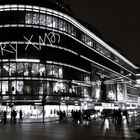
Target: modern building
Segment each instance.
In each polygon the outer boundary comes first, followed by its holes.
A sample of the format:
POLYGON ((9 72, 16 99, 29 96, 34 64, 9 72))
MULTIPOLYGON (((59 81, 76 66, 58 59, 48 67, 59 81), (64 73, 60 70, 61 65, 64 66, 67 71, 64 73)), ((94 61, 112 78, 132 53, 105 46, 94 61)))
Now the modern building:
POLYGON ((138 97, 135 78, 138 67, 132 63, 119 52, 97 36, 92 29, 76 18, 66 4, 65 4, 60 0, 22 0, 23 1, 15 0, 1 0, 0 3, 0 98, 1 110, 5 109, 10 111, 10 107, 14 107, 17 111, 21 109, 23 110, 26 117, 34 116, 37 117, 42 115, 42 103, 45 108, 45 116, 56 114, 58 110, 66 110, 69 112, 73 109, 92 109, 115 108, 137 108, 138 104, 138 97))

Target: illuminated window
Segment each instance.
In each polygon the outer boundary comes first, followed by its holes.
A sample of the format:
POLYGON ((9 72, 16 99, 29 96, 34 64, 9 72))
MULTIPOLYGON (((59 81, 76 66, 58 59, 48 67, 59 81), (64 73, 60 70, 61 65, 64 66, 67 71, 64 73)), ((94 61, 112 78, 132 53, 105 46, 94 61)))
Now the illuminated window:
POLYGON ((53 92, 56 93, 54 92, 59 93, 59 92, 62 93, 66 93, 66 84, 61 82, 54 82, 53 85, 53 92))
POLYGON ((35 13, 33 15, 33 24, 37 24, 35 25, 39 24, 39 14, 35 13))
POLYGON ((54 17, 53 18, 53 28, 59 29, 58 28, 58 18, 54 17))
POLYGON ((31 69, 32 76, 39 76, 38 65, 39 64, 32 64, 32 71, 31 69))
POLYGON ((32 13, 26 13, 25 19, 25 23, 28 24, 32 24, 32 13))
POLYGON ((46 16, 42 14, 40 16, 40 25, 44 25, 45 27, 46 20, 46 16))
POLYGON ((7 94, 8 92, 8 81, 2 81, 2 94, 7 94))
POLYGON ((17 81, 16 94, 23 94, 23 89, 24 87, 23 88, 23 84, 24 86, 23 81, 17 81))
POLYGON ((39 72, 40 76, 45 76, 46 74, 45 68, 45 64, 39 64, 39 72))
POLYGON ((9 75, 12 76, 16 76, 16 63, 10 63, 9 75))
POLYGON ((63 31, 67 31, 67 26, 66 22, 60 19, 59 20, 59 29, 63 31))
POLYGON ((58 77, 59 75, 58 71, 59 67, 54 65, 53 66, 53 77, 58 77))
POLYGON ((52 65, 46 65, 46 72, 48 77, 52 77, 53 74, 52 65))
POLYGON ((3 63, 2 72, 2 76, 8 76, 9 74, 9 63, 3 63))
POLYGON ((19 76, 23 76, 24 74, 24 67, 23 63, 17 63, 17 75, 19 76))
POLYGON ((60 66, 58 71, 59 75, 59 78, 63 78, 63 68, 61 67, 60 66))
POLYGON ((46 26, 51 27, 52 27, 52 16, 47 16, 46 19, 46 26))
POLYGON ((0 94, 2 94, 2 85, 1 87, 2 82, 0 80, 0 94))

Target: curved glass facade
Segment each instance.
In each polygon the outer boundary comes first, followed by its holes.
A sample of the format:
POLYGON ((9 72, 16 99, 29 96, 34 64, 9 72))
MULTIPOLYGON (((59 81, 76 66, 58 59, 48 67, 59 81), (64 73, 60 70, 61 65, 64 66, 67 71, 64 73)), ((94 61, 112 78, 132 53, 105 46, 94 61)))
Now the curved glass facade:
POLYGON ((101 45, 100 39, 91 34, 87 28, 73 18, 63 13, 44 7, 19 4, 12 4, 10 5, 0 5, 0 31, 0 101, 1 105, 8 106, 12 103, 17 106, 18 110, 22 108, 25 112, 26 116, 35 116, 33 115, 40 116, 42 115, 41 109, 42 105, 45 105, 45 111, 49 114, 57 115, 57 111, 61 109, 70 111, 72 109, 91 109, 96 108, 96 103, 108 102, 111 103, 126 103, 127 99, 132 102, 136 102, 137 97, 131 96, 137 89, 131 90, 129 88, 129 96, 126 96, 127 85, 124 83, 120 83, 114 82, 106 83, 107 80, 121 76, 125 80, 134 80, 135 76, 133 65, 122 59, 123 57, 105 46, 101 45), (126 77, 130 72, 133 77, 126 77), (44 96, 46 101, 42 104, 44 96), (25 111, 23 105, 27 105, 25 111), (51 106, 50 110, 46 107, 51 106))

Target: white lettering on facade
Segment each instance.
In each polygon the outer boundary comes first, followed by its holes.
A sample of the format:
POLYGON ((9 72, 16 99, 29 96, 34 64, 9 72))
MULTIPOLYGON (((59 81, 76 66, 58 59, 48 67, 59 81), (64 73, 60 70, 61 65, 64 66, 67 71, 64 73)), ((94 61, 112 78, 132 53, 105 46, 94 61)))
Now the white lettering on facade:
MULTIPOLYGON (((22 37, 25 39, 26 48, 25 46, 25 52, 30 46, 30 48, 33 47, 39 51, 40 49, 41 51, 41 47, 47 45, 47 40, 52 47, 54 43, 59 43, 60 41, 60 35, 57 33, 51 32, 47 34, 46 32, 43 37, 43 38, 40 36, 38 36, 38 42, 39 43, 35 42, 32 41, 34 36, 32 35, 31 34, 30 38, 28 38, 25 36, 22 37), (38 45, 38 46, 36 45, 37 43, 38 45)), ((18 48, 17 50, 18 45, 17 47, 18 43, 17 42, 13 43, 10 43, 0 42, 0 52, 3 57, 5 54, 5 52, 13 54, 15 54, 16 60, 17 58, 17 54, 18 48)))

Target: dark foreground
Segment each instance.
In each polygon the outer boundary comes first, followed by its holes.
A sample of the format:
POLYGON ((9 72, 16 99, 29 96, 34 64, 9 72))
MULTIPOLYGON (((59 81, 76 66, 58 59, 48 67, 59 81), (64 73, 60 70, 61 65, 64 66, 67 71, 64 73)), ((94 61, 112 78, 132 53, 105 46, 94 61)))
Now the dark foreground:
POLYGON ((5 124, 0 124, 0 140, 125 140, 133 140, 137 139, 140 135, 134 130, 139 127, 140 121, 139 116, 131 116, 133 117, 129 117, 129 122, 128 122, 124 119, 122 124, 120 125, 108 120, 103 121, 102 119, 97 119, 92 121, 89 126, 85 126, 82 124, 76 124, 70 121, 65 122, 61 122, 57 121, 45 123, 46 124, 38 123, 34 123, 12 124, 14 125, 9 124, 3 125, 5 124))

